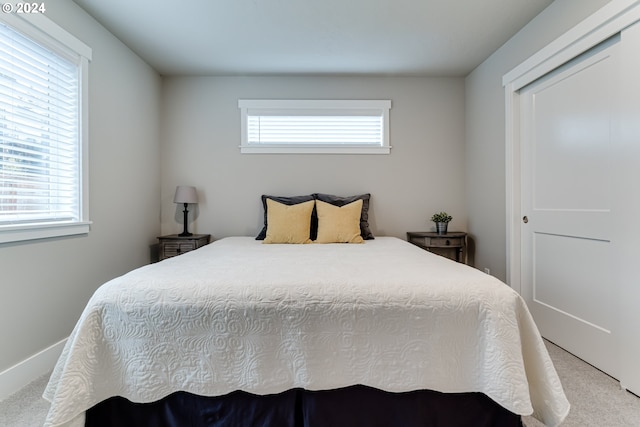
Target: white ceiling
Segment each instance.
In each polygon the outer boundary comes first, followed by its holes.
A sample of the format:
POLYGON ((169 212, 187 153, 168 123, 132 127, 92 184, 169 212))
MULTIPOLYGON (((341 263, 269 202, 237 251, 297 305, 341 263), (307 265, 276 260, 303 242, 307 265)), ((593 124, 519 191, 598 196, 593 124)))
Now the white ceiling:
POLYGON ((107 0, 73 0, 163 75, 268 74, 343 74, 465 76, 554 0, 107 0))

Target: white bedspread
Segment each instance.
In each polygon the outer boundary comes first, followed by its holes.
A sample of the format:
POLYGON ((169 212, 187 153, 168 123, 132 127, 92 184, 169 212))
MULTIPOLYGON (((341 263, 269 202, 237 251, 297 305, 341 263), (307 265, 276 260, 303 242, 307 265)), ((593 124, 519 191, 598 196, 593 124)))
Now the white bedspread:
POLYGON ((237 389, 264 395, 297 387, 316 390, 362 384, 393 392, 424 389, 446 392, 482 392, 512 412, 534 416, 548 425, 559 425, 570 409, 554 368, 524 301, 511 288, 489 275, 422 250, 399 239, 380 237, 362 244, 267 245, 246 236, 222 239, 198 250, 135 270, 101 286, 90 300, 69 339, 44 394, 52 404, 45 426, 57 426, 82 418, 84 411, 106 398, 118 395, 136 402, 152 402, 180 389, 201 395, 222 395, 237 389))

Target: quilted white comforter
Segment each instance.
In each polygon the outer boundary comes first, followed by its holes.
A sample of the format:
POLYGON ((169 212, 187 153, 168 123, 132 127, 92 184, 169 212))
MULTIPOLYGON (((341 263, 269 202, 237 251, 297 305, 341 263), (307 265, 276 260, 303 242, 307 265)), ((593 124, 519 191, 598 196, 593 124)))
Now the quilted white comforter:
POLYGON ((198 250, 135 270, 101 286, 91 299, 69 338, 44 394, 52 404, 45 426, 82 425, 85 410, 108 397, 119 395, 136 402, 152 402, 180 389, 201 395, 222 395, 238 389, 258 394, 274 393, 297 387, 315 390, 362 384, 393 392, 426 389, 448 392, 482 392, 512 412, 534 416, 548 425, 559 425, 570 409, 554 368, 524 301, 511 288, 489 275, 422 250, 399 239, 380 237, 362 244, 267 245, 246 236, 222 239, 198 250))

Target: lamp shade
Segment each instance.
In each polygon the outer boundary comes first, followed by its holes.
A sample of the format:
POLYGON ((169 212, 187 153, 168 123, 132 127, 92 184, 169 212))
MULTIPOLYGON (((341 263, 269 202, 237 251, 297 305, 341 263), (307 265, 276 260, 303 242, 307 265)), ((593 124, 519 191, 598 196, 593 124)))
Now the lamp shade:
POLYGON ((177 186, 173 202, 176 203, 198 203, 198 199, 197 195, 196 188, 192 186, 177 186))

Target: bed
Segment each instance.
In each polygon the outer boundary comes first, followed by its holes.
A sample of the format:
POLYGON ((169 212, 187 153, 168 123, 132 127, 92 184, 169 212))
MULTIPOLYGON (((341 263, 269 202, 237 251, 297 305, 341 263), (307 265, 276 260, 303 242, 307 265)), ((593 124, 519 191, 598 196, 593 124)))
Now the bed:
MULTIPOLYGON (((543 342, 522 298, 504 283, 477 270, 423 250, 398 238, 380 237, 357 244, 265 244, 250 237, 228 237, 183 255, 137 269, 101 286, 92 297, 67 342, 43 396, 52 403, 45 426, 96 425, 110 413, 140 407, 147 420, 180 405, 238 408, 240 414, 255 413, 267 422, 235 421, 227 425, 339 425, 329 421, 313 424, 315 414, 335 413, 348 420, 350 410, 359 407, 375 419, 389 413, 396 404, 398 415, 431 405, 440 411, 461 414, 477 405, 484 412, 490 405, 517 417, 530 414, 548 425, 559 425, 570 408, 543 342), (461 406, 446 398, 472 399, 461 406), (254 411, 243 410, 251 399, 254 411), (268 422, 271 416, 283 416, 279 421, 268 422), (209 401, 192 403, 198 396, 209 401)), ((365 421, 343 425, 385 425, 365 421)), ((156 421, 146 425, 181 425, 156 421)), ((500 425, 493 420, 485 425, 500 425)))
POLYGON ((543 343, 522 299, 505 284, 476 270, 423 251, 397 238, 374 238, 368 223, 370 193, 345 197, 316 193, 289 197, 262 195, 264 225, 256 238, 229 237, 189 254, 135 270, 102 286, 90 300, 67 343, 44 394, 51 404, 46 426, 124 427, 128 426, 201 427, 256 426, 300 427, 403 426, 521 426, 521 415, 532 414, 549 425, 559 424, 570 409, 543 343))

